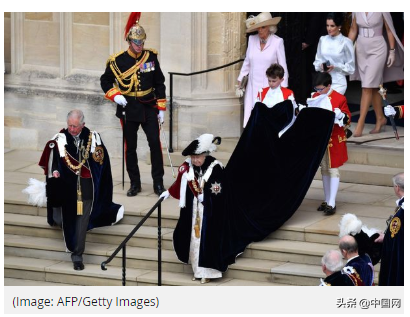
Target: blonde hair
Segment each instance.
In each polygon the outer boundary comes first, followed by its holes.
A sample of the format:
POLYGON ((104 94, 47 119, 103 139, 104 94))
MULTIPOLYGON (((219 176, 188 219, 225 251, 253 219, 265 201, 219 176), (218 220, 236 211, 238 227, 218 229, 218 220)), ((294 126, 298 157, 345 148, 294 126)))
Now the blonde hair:
POLYGON ((275 34, 277 31, 277 25, 272 25, 270 26, 269 27, 269 31, 271 34, 275 34))

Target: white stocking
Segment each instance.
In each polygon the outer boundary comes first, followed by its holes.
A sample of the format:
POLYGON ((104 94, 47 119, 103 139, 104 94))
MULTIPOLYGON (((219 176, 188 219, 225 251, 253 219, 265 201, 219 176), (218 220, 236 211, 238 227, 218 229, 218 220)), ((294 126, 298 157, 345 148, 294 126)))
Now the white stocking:
POLYGON ((340 179, 339 177, 331 177, 330 180, 330 190, 329 199, 327 202, 329 206, 335 207, 335 202, 338 190, 340 179))
POLYGON ((326 175, 322 175, 323 186, 325 198, 324 202, 325 201, 327 203, 329 202, 330 192, 330 176, 326 175))

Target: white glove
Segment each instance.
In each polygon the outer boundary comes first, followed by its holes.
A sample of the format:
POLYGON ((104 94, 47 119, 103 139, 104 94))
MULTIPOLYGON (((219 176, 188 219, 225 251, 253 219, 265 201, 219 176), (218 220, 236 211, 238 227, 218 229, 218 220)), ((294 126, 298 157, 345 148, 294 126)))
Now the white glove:
POLYGON ((169 191, 167 191, 169 190, 165 191, 162 193, 161 194, 159 197, 160 198, 165 198, 162 200, 166 200, 170 195, 169 191))
POLYGON ((238 85, 235 85, 236 89, 235 87, 235 93, 237 97, 243 97, 245 90, 238 85))
POLYGON ((396 110, 391 105, 387 105, 389 106, 384 107, 384 112, 385 116, 393 116, 393 118, 396 114, 396 110))
POLYGON ((114 98, 115 103, 124 107, 127 105, 127 101, 123 95, 116 95, 114 98))
POLYGON ((387 67, 391 67, 393 64, 395 60, 395 50, 391 50, 390 49, 389 54, 387 61, 387 67))
POLYGON ((298 107, 299 112, 300 112, 304 109, 307 108, 305 105, 299 104, 298 107))
POLYGON ((159 121, 162 125, 164 122, 164 117, 165 111, 163 110, 159 110, 158 116, 157 116, 159 120, 159 121))
POLYGON ((198 197, 199 202, 202 203, 204 199, 204 197, 203 193, 201 194, 199 194, 198 197))
POLYGON ((344 118, 344 114, 341 112, 340 108, 336 108, 334 109, 335 117, 338 120, 340 120, 344 118))

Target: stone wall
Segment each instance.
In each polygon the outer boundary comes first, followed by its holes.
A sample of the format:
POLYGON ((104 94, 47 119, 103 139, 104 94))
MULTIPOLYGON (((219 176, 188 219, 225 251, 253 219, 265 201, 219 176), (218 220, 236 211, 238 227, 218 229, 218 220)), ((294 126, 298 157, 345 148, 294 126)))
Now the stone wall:
MULTIPOLYGON (((5 80, 5 120, 4 139, 6 147, 19 148, 42 149, 46 141, 65 125, 65 116, 71 108, 81 108, 85 113, 87 126, 100 132, 112 156, 121 156, 121 132, 118 119, 114 115, 116 106, 104 99, 99 84, 99 77, 103 72, 109 55, 128 48, 123 38, 124 29, 129 13, 43 13, 4 13, 4 38, 6 71, 5 80)), ((147 34, 146 48, 158 49, 160 64, 166 78, 168 100, 170 92, 168 71, 189 73, 220 66, 243 57, 245 53, 246 40, 244 28, 244 13, 143 13, 140 22, 147 34)), ((241 107, 239 99, 235 97, 234 88, 241 63, 215 72, 187 77, 173 77, 174 127, 173 149, 178 150, 186 146, 192 139, 205 132, 213 133, 225 137, 236 137, 240 135, 241 107)), ((139 155, 145 158, 148 148, 144 133, 139 131, 139 155)), ((168 137, 169 121, 166 116, 165 132, 168 137)))

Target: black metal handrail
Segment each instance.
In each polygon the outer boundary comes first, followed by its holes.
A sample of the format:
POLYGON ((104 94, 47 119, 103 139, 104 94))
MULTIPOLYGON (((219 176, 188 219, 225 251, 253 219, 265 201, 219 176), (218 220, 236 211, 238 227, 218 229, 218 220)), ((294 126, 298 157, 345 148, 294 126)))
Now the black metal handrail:
POLYGON ((122 285, 125 286, 126 282, 126 244, 131 238, 151 215, 154 211, 154 210, 158 208, 158 286, 161 286, 162 282, 162 273, 161 268, 162 264, 161 233, 161 204, 164 198, 160 198, 156 203, 145 216, 127 236, 121 244, 117 248, 107 260, 101 263, 101 270, 107 270, 106 265, 111 262, 118 253, 122 248, 122 285))
POLYGON ((244 59, 239 59, 239 60, 217 67, 205 70, 190 73, 186 73, 168 72, 170 76, 170 99, 169 110, 170 120, 169 127, 170 125, 169 132, 169 152, 172 153, 173 151, 173 142, 172 144, 173 136, 173 121, 172 117, 173 111, 173 77, 174 75, 183 76, 189 76, 196 75, 213 71, 228 67, 238 63, 244 61, 244 59))

